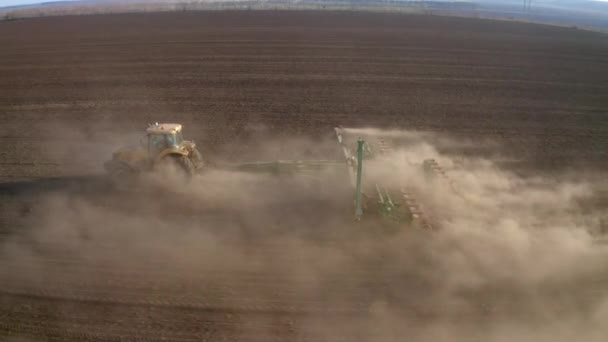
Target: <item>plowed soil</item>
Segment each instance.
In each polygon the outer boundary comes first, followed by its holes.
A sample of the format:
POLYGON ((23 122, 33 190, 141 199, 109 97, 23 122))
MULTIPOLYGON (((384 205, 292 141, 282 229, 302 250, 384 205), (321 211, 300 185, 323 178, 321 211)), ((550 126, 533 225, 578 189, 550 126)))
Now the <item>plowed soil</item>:
MULTIPOLYGON (((82 340, 271 341, 302 340, 386 341, 403 340, 405 330, 416 340, 455 340, 423 330, 440 322, 471 340, 489 341, 486 330, 497 317, 542 320, 519 289, 490 288, 482 293, 462 293, 470 305, 443 302, 435 276, 419 279, 411 261, 394 251, 383 250, 384 237, 374 237, 373 247, 360 248, 359 237, 344 240, 344 231, 294 240, 288 227, 313 226, 331 231, 328 213, 348 211, 350 203, 311 194, 272 194, 277 203, 261 219, 255 208, 244 213, 240 208, 201 209, 205 202, 192 203, 191 198, 163 196, 163 191, 124 194, 114 192, 102 175, 102 163, 116 147, 139 135, 150 121, 180 122, 209 159, 241 160, 335 158, 340 151, 289 148, 259 151, 256 147, 259 138, 329 140, 335 125, 433 131, 477 141, 497 141, 502 153, 536 171, 571 169, 602 170, 608 163, 608 40, 605 35, 568 28, 511 22, 430 16, 348 12, 269 11, 220 11, 192 13, 156 13, 39 18, 0 23, 0 229, 3 243, 0 273, 0 336, 17 340, 82 340), (200 226, 223 228, 209 236, 195 229, 200 226), (136 228, 117 231, 113 226, 136 228), (394 317, 408 317, 407 324, 394 317)), ((541 292, 541 299, 554 298, 552 313, 576 307, 585 313, 606 281, 596 279, 573 298, 565 287, 541 292)), ((421 248, 415 235, 402 242, 405 249, 421 248)), ((415 261, 433 266, 433 255, 415 261)))

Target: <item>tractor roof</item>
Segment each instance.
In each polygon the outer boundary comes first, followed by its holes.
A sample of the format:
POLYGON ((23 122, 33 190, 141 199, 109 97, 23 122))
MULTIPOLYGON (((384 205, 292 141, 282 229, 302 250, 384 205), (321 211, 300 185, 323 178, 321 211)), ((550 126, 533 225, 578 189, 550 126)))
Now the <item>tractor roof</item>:
POLYGON ((152 124, 147 128, 146 133, 148 134, 177 133, 181 131, 182 130, 182 126, 181 124, 169 123, 154 123, 156 124, 152 124))

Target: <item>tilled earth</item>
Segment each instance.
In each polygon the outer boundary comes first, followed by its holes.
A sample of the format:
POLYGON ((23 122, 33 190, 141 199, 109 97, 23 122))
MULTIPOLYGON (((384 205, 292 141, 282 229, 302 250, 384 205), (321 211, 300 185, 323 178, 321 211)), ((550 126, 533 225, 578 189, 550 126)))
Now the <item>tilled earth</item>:
MULTIPOLYGON (((193 139, 209 160, 336 159, 341 155, 331 136, 334 125, 428 131, 474 142, 465 150, 446 146, 451 154, 488 156, 497 153, 535 174, 572 171, 603 172, 608 148, 608 40, 605 35, 573 29, 503 21, 350 12, 222 11, 214 12, 106 15, 42 18, 0 23, 0 230, 2 234, 0 278, 0 336, 17 340, 261 340, 393 341, 407 336, 420 341, 501 340, 515 331, 516 339, 533 341, 575 338, 566 331, 590 331, 603 303, 606 274, 568 279, 543 279, 532 285, 518 283, 518 275, 456 288, 443 285, 452 280, 425 233, 375 234, 373 228, 349 222, 351 197, 341 179, 328 178, 328 184, 211 176, 187 187, 180 183, 170 189, 151 179, 143 189, 116 192, 104 178, 101 165, 116 147, 135 142, 149 121, 183 122, 186 136, 193 139), (564 326, 553 335, 544 330, 555 321, 564 326)), ((584 336, 589 340, 603 340, 605 330, 584 336)))

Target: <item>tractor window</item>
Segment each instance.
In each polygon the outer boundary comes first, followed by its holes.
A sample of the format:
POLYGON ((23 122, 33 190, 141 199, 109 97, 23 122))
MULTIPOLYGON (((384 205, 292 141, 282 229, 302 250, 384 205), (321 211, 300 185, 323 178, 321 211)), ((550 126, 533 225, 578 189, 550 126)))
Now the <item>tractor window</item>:
POLYGON ((165 139, 165 135, 163 134, 152 134, 150 135, 149 136, 149 149, 152 154, 155 154, 161 151, 167 147, 167 143, 165 139))
POLYGON ((176 138, 176 144, 178 145, 182 143, 183 142, 183 138, 181 130, 180 132, 177 132, 175 136, 176 138))
POLYGON ((170 134, 166 134, 166 140, 167 146, 171 147, 172 146, 176 146, 178 145, 176 137, 176 135, 170 134))

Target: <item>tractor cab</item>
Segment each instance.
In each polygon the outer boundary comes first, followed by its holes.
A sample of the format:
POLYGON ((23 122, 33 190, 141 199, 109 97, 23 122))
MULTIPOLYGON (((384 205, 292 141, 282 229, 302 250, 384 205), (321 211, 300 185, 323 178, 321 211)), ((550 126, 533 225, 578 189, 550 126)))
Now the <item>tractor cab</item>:
POLYGON ((184 140, 182 134, 182 125, 169 123, 156 123, 149 126, 146 130, 146 134, 139 147, 122 149, 113 153, 112 159, 103 164, 105 168, 117 184, 128 182, 135 175, 144 171, 151 171, 167 165, 171 165, 183 171, 182 173, 188 176, 191 176, 202 169, 204 165, 203 159, 194 142, 184 140))
POLYGON ((146 132, 146 139, 144 142, 146 148, 151 159, 157 157, 160 153, 169 149, 176 149, 180 147, 183 142, 182 129, 182 124, 169 124, 165 123, 161 124, 156 123, 149 126, 146 132))

